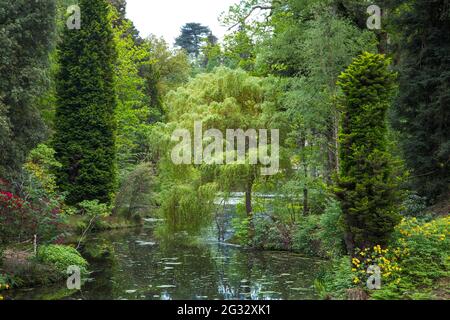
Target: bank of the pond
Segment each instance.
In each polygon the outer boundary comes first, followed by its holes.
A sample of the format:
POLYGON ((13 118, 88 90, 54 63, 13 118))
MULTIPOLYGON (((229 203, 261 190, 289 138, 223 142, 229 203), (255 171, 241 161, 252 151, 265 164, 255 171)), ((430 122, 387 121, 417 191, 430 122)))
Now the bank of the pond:
POLYGON ((83 244, 81 251, 89 262, 89 268, 92 273, 86 278, 81 291, 67 291, 64 282, 37 288, 23 290, 19 289, 7 291, 4 298, 17 299, 143 299, 148 300, 159 299, 318 299, 314 287, 314 281, 321 266, 324 261, 286 252, 270 252, 249 250, 213 241, 187 241, 181 238, 171 239, 155 237, 152 225, 139 228, 118 230, 91 234, 83 244))
MULTIPOLYGON (((82 264, 84 268, 87 268, 87 264, 80 254, 75 248, 79 247, 85 239, 85 234, 103 232, 117 230, 139 228, 143 226, 144 221, 140 219, 129 220, 124 218, 115 216, 97 217, 91 221, 89 217, 78 215, 73 215, 68 218, 67 225, 67 231, 64 237, 59 239, 59 245, 55 246, 42 246, 37 243, 36 249, 32 240, 17 244, 11 244, 2 249, 2 263, 0 266, 0 299, 4 298, 6 290, 17 289, 33 290, 34 288, 57 285, 61 283, 65 284, 67 276, 65 267, 71 265, 77 265, 82 264), (58 249, 58 252, 49 252, 48 247, 58 249)), ((54 297, 61 297, 59 293, 54 297)))

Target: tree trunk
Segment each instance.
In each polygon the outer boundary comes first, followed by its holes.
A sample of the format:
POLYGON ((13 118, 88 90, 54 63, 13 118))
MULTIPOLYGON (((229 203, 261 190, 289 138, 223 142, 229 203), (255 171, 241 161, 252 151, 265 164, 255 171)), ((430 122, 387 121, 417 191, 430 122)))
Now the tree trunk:
POLYGON ((247 216, 249 220, 249 228, 248 232, 249 236, 249 240, 252 241, 254 237, 255 232, 254 227, 253 218, 252 197, 252 193, 253 179, 252 179, 247 183, 245 195, 246 210, 247 216))
POLYGON ((308 197, 308 190, 309 189, 305 188, 303 190, 303 213, 305 216, 309 214, 309 210, 308 197))

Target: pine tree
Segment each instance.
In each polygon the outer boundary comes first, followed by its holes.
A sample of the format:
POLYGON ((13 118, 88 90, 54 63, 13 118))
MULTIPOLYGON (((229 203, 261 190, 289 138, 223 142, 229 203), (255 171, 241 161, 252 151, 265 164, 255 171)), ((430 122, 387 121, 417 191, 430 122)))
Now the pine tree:
POLYGON ((105 204, 110 202, 116 187, 115 142, 116 119, 115 121, 116 96, 114 82, 114 67, 117 56, 114 43, 108 5, 105 0, 80 0, 79 4, 81 9, 81 29, 65 29, 59 49, 59 57, 60 69, 57 79, 57 103, 54 145, 57 159, 63 165, 58 175, 58 183, 61 190, 68 192, 67 203, 75 204, 84 200, 90 200, 97 199, 105 204))
POLYGON ((56 6, 54 0, 29 1, 25 0, 1 0, 0 9, 0 143, 0 176, 11 178, 16 177, 20 171, 29 151, 46 137, 46 128, 36 107, 36 99, 42 95, 47 87, 47 73, 49 62, 49 53, 54 43, 56 6))
POLYGON ((398 33, 393 39, 399 49, 400 93, 397 101, 394 106, 393 119, 394 128, 398 129, 401 135, 400 140, 406 162, 411 169, 413 186, 422 196, 426 196, 432 203, 441 198, 448 198, 450 182, 450 34, 450 6, 448 0, 425 1, 405 1, 391 0, 392 19, 394 26, 398 33))
POLYGON ((193 57, 198 58, 200 54, 202 44, 206 38, 207 39, 212 36, 210 28, 202 25, 198 23, 187 23, 181 28, 181 32, 180 36, 176 40, 175 45, 185 49, 188 54, 193 55, 193 57))
POLYGON ((338 84, 342 89, 344 94, 341 127, 339 138, 340 145, 339 149, 340 167, 337 192, 344 213, 347 248, 351 254, 355 248, 366 248, 377 244, 384 245, 399 220, 396 208, 399 196, 396 186, 396 179, 393 173, 391 158, 387 150, 387 135, 386 114, 395 85, 395 73, 389 70, 389 61, 383 55, 364 53, 355 59, 343 74, 339 77, 338 84))

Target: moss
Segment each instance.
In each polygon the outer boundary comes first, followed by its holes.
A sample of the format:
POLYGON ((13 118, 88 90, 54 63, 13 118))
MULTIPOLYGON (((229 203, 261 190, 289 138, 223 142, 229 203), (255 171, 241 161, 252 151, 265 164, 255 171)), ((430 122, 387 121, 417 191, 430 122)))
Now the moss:
POLYGON ((78 266, 82 273, 87 273, 87 269, 88 263, 80 254, 76 249, 68 246, 56 245, 47 245, 39 248, 37 256, 37 260, 43 263, 49 264, 55 267, 58 272, 63 275, 66 275, 67 269, 70 266, 78 266))

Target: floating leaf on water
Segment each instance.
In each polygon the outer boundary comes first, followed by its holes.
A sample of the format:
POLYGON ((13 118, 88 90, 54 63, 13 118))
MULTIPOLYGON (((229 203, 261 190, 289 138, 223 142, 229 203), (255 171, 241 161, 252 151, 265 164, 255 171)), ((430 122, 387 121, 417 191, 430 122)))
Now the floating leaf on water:
POLYGON ((141 246, 153 246, 157 244, 155 242, 151 242, 143 241, 137 240, 139 241, 136 241, 137 244, 141 246))
POLYGON ((282 273, 281 275, 280 273, 280 277, 290 276, 292 274, 286 273, 282 273))
POLYGON ((182 263, 180 262, 164 262, 165 265, 182 265, 182 263))
POLYGON ((298 291, 310 291, 310 289, 306 288, 290 288, 291 290, 298 291))
POLYGON ((176 288, 176 286, 174 285, 161 285, 159 286, 156 287, 162 289, 167 288, 176 288))
POLYGON ((294 283, 294 281, 285 281, 286 284, 290 284, 294 283))
POLYGON ((171 267, 164 267, 164 270, 172 270, 175 268, 171 267))
POLYGON ((126 290, 125 292, 129 294, 135 293, 138 291, 136 290, 126 290))

